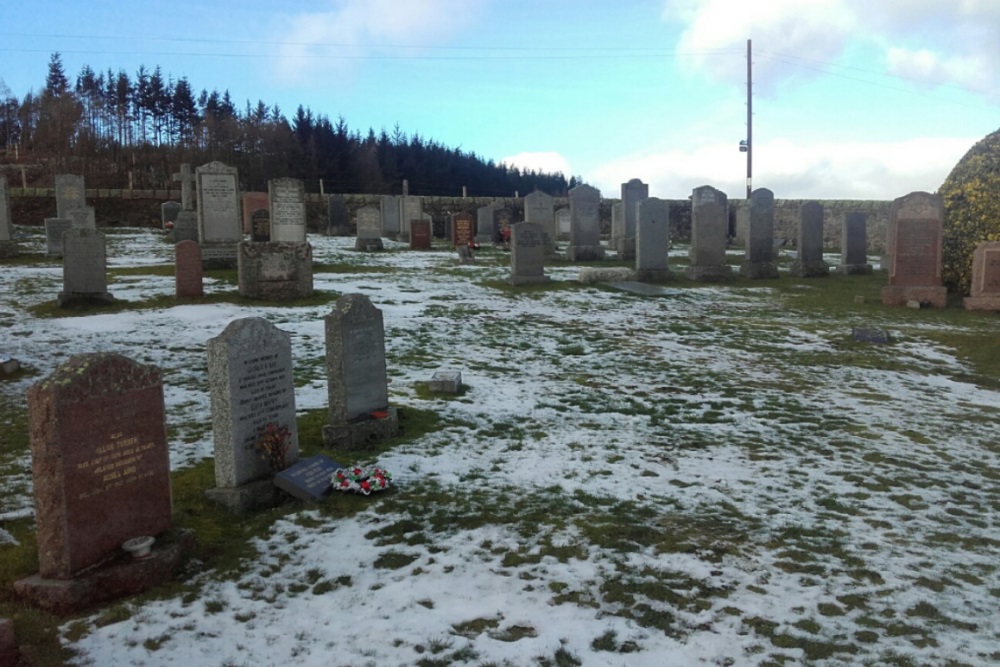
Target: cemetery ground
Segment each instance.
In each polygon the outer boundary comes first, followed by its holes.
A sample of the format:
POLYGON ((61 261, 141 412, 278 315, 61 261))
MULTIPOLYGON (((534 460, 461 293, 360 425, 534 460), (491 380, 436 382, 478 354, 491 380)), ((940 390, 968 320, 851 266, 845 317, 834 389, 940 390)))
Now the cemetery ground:
POLYGON ((1 351, 21 360, 25 370, 0 382, 0 618, 13 617, 22 652, 37 665, 746 665, 982 665, 1000 661, 1000 534, 1000 333, 994 313, 882 307, 879 296, 886 274, 700 284, 683 279, 686 245, 671 250, 671 268, 680 277, 654 297, 576 282, 579 266, 558 262, 546 269, 552 283, 516 289, 507 285, 510 255, 490 248, 465 267, 438 240, 436 250, 414 253, 391 241, 384 253, 356 253, 353 238, 312 237, 317 296, 287 305, 241 300, 234 271, 208 271, 204 299, 175 300, 171 245, 149 229, 108 230, 109 288, 119 303, 91 310, 59 311, 53 303, 62 279, 60 263, 44 257, 44 239, 37 229, 18 228, 25 256, 4 262, 0 310, 1 351), (37 570, 24 391, 76 352, 114 351, 163 369, 176 527, 195 530, 199 547, 174 581, 134 598, 60 620, 15 600, 10 583, 37 570), (312 506, 293 501, 238 521, 205 501, 203 490, 213 485, 212 440, 205 344, 235 318, 261 315, 291 334, 302 456, 324 452, 341 463, 377 463, 393 471, 397 487, 384 495, 336 497, 312 506), (320 435, 326 408, 323 317, 343 293, 365 293, 384 314, 391 404, 400 409, 403 434, 373 451, 323 452, 320 435), (440 368, 461 369, 466 389, 456 397, 430 394, 425 383, 440 368), (853 340, 855 326, 888 331, 888 345, 853 340))

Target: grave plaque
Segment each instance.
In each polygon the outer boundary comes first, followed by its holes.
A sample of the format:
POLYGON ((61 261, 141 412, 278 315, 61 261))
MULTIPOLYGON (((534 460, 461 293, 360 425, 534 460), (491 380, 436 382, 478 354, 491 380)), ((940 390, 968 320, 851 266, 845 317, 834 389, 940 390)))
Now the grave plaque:
POLYGON ((55 190, 57 210, 56 218, 71 219, 70 211, 85 208, 85 186, 83 176, 71 175, 56 175, 55 180, 55 190))
POLYGON ((647 197, 638 201, 636 205, 637 217, 635 255, 637 280, 641 282, 661 282, 671 279, 671 274, 668 264, 669 234, 669 204, 665 200, 647 197))
POLYGON ((72 219, 49 218, 44 221, 46 237, 46 254, 50 256, 62 256, 64 251, 63 238, 64 233, 72 228, 72 219))
POLYGON ((107 272, 105 236, 96 230, 84 228, 72 228, 63 233, 63 290, 58 296, 58 304, 62 307, 77 301, 95 301, 110 302, 115 300, 107 291, 107 272))
POLYGON ((865 213, 860 211, 852 211, 845 214, 841 237, 841 264, 837 266, 836 272, 845 275, 857 275, 872 274, 873 266, 867 262, 867 248, 866 229, 867 217, 865 213))
POLYGON ((886 330, 869 328, 855 327, 852 330, 852 339, 858 342, 862 342, 880 344, 886 344, 890 342, 890 338, 889 334, 886 330))
POLYGON ((591 261, 604 259, 604 250, 600 243, 600 232, 599 209, 600 192, 594 187, 585 184, 573 188, 569 193, 571 226, 570 237, 570 244, 567 249, 567 258, 571 261, 591 261))
POLYGON ((549 278, 544 273, 544 229, 540 224, 523 222, 511 225, 511 284, 515 286, 548 282, 549 278))
POLYGON ((467 213, 456 213, 451 216, 452 232, 451 236, 455 247, 468 246, 474 242, 474 219, 472 215, 467 213))
POLYGON ((270 212, 266 209, 257 209, 250 214, 251 241, 256 243, 267 242, 271 241, 271 219, 270 212))
POLYGON ((87 568, 103 562, 119 554, 123 541, 143 535, 155 536, 171 528, 172 522, 169 457, 166 439, 163 387, 159 371, 117 354, 99 353, 73 356, 46 379, 28 388, 28 406, 40 572, 42 578, 68 579, 87 568))
POLYGON ((204 295, 203 282, 203 273, 200 246, 194 240, 185 240, 175 244, 175 297, 199 297, 204 295))
MULTIPOLYGON (((242 195, 242 230, 244 234, 253 234, 252 217, 253 213, 259 210, 269 210, 270 202, 268 193, 262 192, 247 192, 242 195)), ((270 234, 269 227, 267 232, 268 238, 270 234)))
POLYGON ((790 275, 807 278, 812 277, 823 277, 829 275, 829 267, 823 259, 823 239, 824 208, 818 201, 810 201, 802 204, 800 210, 800 220, 798 228, 797 247, 797 256, 790 269, 790 275))
POLYGON ((431 249, 432 245, 432 238, 431 240, 432 229, 431 222, 426 220, 415 220, 410 221, 410 248, 415 250, 420 249, 431 249))
POLYGON ((350 224, 350 213, 345 199, 342 194, 329 195, 328 202, 328 221, 327 234, 331 236, 349 236, 351 231, 350 224))
POLYGON ((317 502, 326 497, 332 489, 332 475, 344 466, 323 455, 316 455, 301 460, 275 475, 274 485, 294 497, 307 502, 317 502))
POLYGON ((305 194, 303 182, 299 179, 287 178, 269 180, 268 185, 270 208, 270 241, 279 242, 302 243, 306 242, 306 221, 305 194))
POLYGON ((745 259, 740 268, 740 275, 750 279, 778 278, 778 272, 774 259, 774 197, 772 192, 764 187, 752 192, 749 204, 749 215, 745 259))
POLYGON ((901 306, 911 301, 942 308, 946 306, 947 289, 941 285, 942 224, 943 210, 940 197, 924 192, 915 192, 895 200, 891 209, 888 239, 889 267, 888 285, 882 290, 882 304, 901 306))
POLYGON ((973 258, 972 281, 970 291, 970 296, 963 299, 963 307, 968 310, 979 310, 1000 311, 1000 241, 979 243, 974 252, 973 258))

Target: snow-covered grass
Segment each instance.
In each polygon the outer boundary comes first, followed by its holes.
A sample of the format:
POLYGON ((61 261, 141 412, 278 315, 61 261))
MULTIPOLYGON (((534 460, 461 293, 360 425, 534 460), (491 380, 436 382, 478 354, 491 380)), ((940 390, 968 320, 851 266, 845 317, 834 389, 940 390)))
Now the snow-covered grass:
MULTIPOLYGON (((403 410, 436 411, 440 427, 379 454, 378 463, 394 471, 398 490, 345 508, 342 502, 287 508, 257 526, 235 568, 190 567, 183 585, 65 622, 63 639, 80 665, 569 665, 990 664, 1000 660, 998 525, 1000 518, 1000 370, 996 365, 996 315, 887 308, 877 305, 882 276, 699 285, 678 281, 653 298, 576 282, 579 267, 558 263, 549 285, 516 290, 504 285, 503 257, 490 251, 479 265, 461 267, 451 251, 410 252, 391 242, 385 254, 355 254, 352 239, 312 237, 321 292, 366 294, 384 312, 391 401, 403 410), (468 391, 456 398, 435 397, 420 388, 439 367, 461 370, 468 391), (858 344, 849 335, 856 325, 890 330, 891 345, 858 344)), ((225 280, 207 281, 211 302, 155 305, 173 293, 169 247, 155 233, 132 229, 109 234, 112 294, 146 308, 63 318, 38 311, 60 290, 61 269, 49 261, 5 266, 0 308, 1 351, 20 359, 36 374, 0 384, 4 420, 23 420, 25 388, 77 352, 117 351, 164 370, 172 465, 180 474, 212 456, 204 343, 237 317, 264 316, 292 334, 298 408, 304 415, 326 406, 323 317, 331 306, 263 307, 225 298, 234 288, 225 280)), ((23 526, 31 517, 30 460, 23 442, 0 444, 0 525, 23 526)), ((24 246, 41 253, 41 237, 32 234, 24 246)), ((678 246, 670 257, 683 265, 686 248, 678 246)))

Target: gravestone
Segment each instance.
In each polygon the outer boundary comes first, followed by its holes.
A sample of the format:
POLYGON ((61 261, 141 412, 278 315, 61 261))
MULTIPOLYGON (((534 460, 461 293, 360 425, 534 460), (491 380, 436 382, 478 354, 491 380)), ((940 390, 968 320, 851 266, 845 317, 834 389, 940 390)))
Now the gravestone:
POLYGON ((113 296, 107 292, 107 275, 106 244, 104 235, 97 230, 82 228, 71 228, 63 234, 63 291, 59 293, 57 300, 60 307, 96 302, 109 303, 114 301, 113 296))
POLYGON ((544 283, 550 280, 544 273, 545 242, 544 227, 537 223, 522 222, 511 226, 511 272, 510 283, 515 286, 544 283))
POLYGON ((270 242, 305 243, 307 238, 306 227, 306 216, 304 184, 301 180, 292 178, 270 179, 268 186, 270 209, 270 242))
POLYGON ((689 250, 689 265, 685 270, 685 276, 692 280, 702 282, 716 282, 730 280, 734 277, 731 268, 727 263, 726 250, 728 238, 728 200, 725 194, 713 187, 705 185, 692 190, 692 209, 691 242, 689 250))
POLYGON ((196 177, 192 173, 190 164, 181 164, 178 173, 172 174, 172 180, 181 184, 181 205, 183 211, 195 211, 195 199, 196 177))
POLYGON ((1000 311, 1000 241, 979 243, 974 252, 970 296, 963 298, 963 305, 966 310, 977 310, 1000 311))
POLYGON ((498 231, 495 226, 494 212, 498 207, 491 204, 477 209, 477 221, 475 241, 480 244, 485 243, 495 243, 498 231))
POLYGON ((71 219, 70 211, 85 208, 85 186, 83 176, 69 175, 64 175, 55 176, 55 191, 57 212, 56 217, 62 219, 71 219))
POLYGON ((45 379, 28 388, 28 415, 40 574, 14 583, 15 592, 58 614, 71 613, 109 599, 142 591, 166 576, 179 562, 182 548, 161 545, 146 562, 117 562, 124 541, 141 536, 158 536, 172 528, 169 450, 167 446, 163 387, 160 371, 117 354, 98 353, 75 355, 45 379))
POLYGON ((163 230, 172 229, 181 211, 181 204, 178 202, 172 201, 168 201, 161 204, 161 223, 163 230))
POLYGON ((7 183, 6 178, 0 177, 0 258, 12 257, 19 254, 19 248, 14 238, 10 203, 7 183))
POLYGON ((380 206, 382 235, 395 240, 400 232, 401 201, 398 196, 388 195, 381 197, 380 206))
POLYGON ((460 371, 452 370, 439 370, 434 372, 428 384, 429 391, 433 393, 458 394, 462 387, 462 375, 460 371))
POLYGON ((251 242, 258 243, 266 243, 271 241, 271 217, 268 209, 264 208, 253 211, 250 215, 250 228, 251 242))
POLYGON ((415 250, 422 250, 431 249, 432 245, 432 227, 430 222, 426 220, 412 220, 410 224, 410 249, 415 250))
POLYGON ((824 208, 819 202, 809 201, 802 204, 800 208, 800 220, 798 228, 797 249, 797 256, 790 268, 790 275, 804 278, 829 276, 829 267, 823 259, 823 234, 824 208))
POLYGON ((867 241, 866 237, 867 217, 865 213, 860 211, 846 212, 841 235, 841 263, 835 268, 836 272, 845 275, 866 275, 873 273, 873 267, 867 260, 867 241))
POLYGON ((524 198, 524 222, 542 224, 545 256, 552 257, 555 253, 557 233, 554 206, 554 199, 551 195, 537 190, 524 198))
POLYGON ((941 283, 942 224, 943 212, 941 197, 924 192, 914 192, 895 200, 891 208, 888 238, 889 270, 888 284, 881 292, 882 305, 903 306, 910 302, 915 302, 941 308, 946 306, 947 290, 941 283))
POLYGON ((399 240, 406 241, 410 241, 410 227, 413 221, 419 221, 423 220, 423 205, 422 198, 418 196, 405 196, 401 198, 401 214, 399 240))
POLYGON ((238 293, 245 298, 274 301, 294 300, 313 295, 312 246, 308 243, 284 242, 272 242, 263 243, 243 242, 238 245, 238 293))
POLYGON ((456 213, 451 216, 451 237, 455 247, 469 246, 475 242, 475 234, 474 229, 475 225, 475 221, 472 215, 467 213, 456 213))
POLYGON ((559 240, 567 241, 570 237, 571 227, 571 218, 569 208, 562 208, 557 210, 555 214, 559 240))
POLYGON ((584 184, 571 189, 569 193, 571 226, 570 235, 570 244, 567 248, 567 260, 572 261, 595 261, 604 259, 604 249, 600 244, 599 204, 600 194, 598 190, 591 186, 584 184))
POLYGON ((348 294, 341 297, 330 314, 325 317, 326 357, 328 389, 329 423, 322 429, 325 446, 354 449, 387 439, 398 432, 398 415, 396 409, 389 407, 385 354, 384 327, 382 314, 365 295, 348 294))
POLYGON ((276 474, 274 478, 274 486, 298 499, 309 502, 317 502, 327 497, 332 489, 332 475, 344 466, 321 454, 300 460, 286 469, 276 474))
POLYGON ((336 194, 328 196, 328 218, 327 235, 332 236, 347 236, 351 234, 350 217, 350 213, 345 199, 343 195, 336 194))
POLYGON ((196 168, 196 177, 198 197, 198 220, 199 240, 202 250, 203 265, 207 268, 233 268, 237 265, 236 246, 242 239, 242 230, 238 192, 238 170, 219 162, 215 161, 196 168))
POLYGON ((179 214, 174 226, 173 233, 173 238, 175 243, 187 240, 198 241, 198 226, 197 213, 193 211, 182 210, 179 214))
POLYGON ((629 260, 636 256, 635 241, 638 216, 637 211, 638 203, 648 198, 649 186, 638 179, 633 179, 621 185, 621 201, 624 218, 624 227, 622 236, 617 240, 617 247, 619 258, 629 260))
POLYGON ((96 216, 94 207, 84 206, 85 207, 70 210, 69 214, 73 228, 96 229, 96 216))
POLYGON ((882 344, 888 344, 890 341, 890 336, 887 330, 863 327, 852 327, 852 340, 859 342, 882 344))
POLYGON ((617 247, 618 240, 624 237, 625 228, 624 205, 621 201, 611 205, 611 234, 610 239, 613 245, 617 247))
POLYGON ((384 247, 381 236, 381 222, 379 210, 373 207, 362 207, 356 211, 356 219, 357 235, 355 249, 359 251, 382 251, 384 247))
POLYGON ((212 415, 216 487, 205 492, 208 497, 238 513, 273 505, 276 499, 272 476, 275 471, 265 452, 260 449, 263 436, 271 429, 285 429, 285 463, 289 465, 297 462, 299 446, 297 429, 290 335, 259 316, 231 321, 221 334, 207 341, 208 374, 212 415))
POLYGON ((72 228, 72 219, 48 218, 44 220, 46 239, 46 255, 54 257, 62 257, 64 252, 63 243, 63 236, 65 232, 72 228))
POLYGON ((778 272, 775 262, 774 233, 774 197, 772 192, 764 187, 751 192, 745 259, 740 268, 740 275, 750 279, 778 278, 778 272))
MULTIPOLYGON (((242 203, 242 230, 244 234, 253 234, 252 216, 255 211, 262 210, 269 210, 270 204, 268 192, 247 192, 242 195, 241 201, 242 203)), ((270 232, 269 227, 266 233, 269 238, 270 232)))
POLYGON ((636 232, 635 245, 636 279, 641 282, 664 282, 672 277, 668 264, 669 234, 669 205, 667 201, 657 198, 642 198, 636 204, 636 232))
POLYGON ((203 282, 203 273, 200 247, 196 241, 190 240, 185 240, 175 244, 175 296, 179 298, 186 297, 199 297, 204 295, 203 282))
POLYGON ((494 220, 493 225, 496 234, 498 234, 500 239, 509 239, 509 230, 514 222, 514 214, 511 209, 504 207, 500 207, 493 210, 493 216, 494 220))

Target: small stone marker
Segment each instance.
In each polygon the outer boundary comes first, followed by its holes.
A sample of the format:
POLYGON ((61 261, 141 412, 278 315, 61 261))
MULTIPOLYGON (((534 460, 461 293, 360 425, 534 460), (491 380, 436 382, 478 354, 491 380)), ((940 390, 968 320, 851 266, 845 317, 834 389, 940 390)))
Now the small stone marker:
POLYGON ((17 256, 19 252, 18 244, 14 240, 10 203, 7 183, 5 178, 0 178, 0 258, 17 256))
MULTIPOLYGON (((242 229, 243 233, 253 235, 252 214, 259 210, 269 210, 270 205, 268 193, 264 192, 247 192, 242 195, 241 201, 242 205, 242 229)), ((269 227, 266 233, 269 238, 270 232, 269 227)))
POLYGON ((889 273, 888 285, 883 288, 881 295, 883 305, 898 306, 907 305, 911 301, 944 309, 947 302, 947 288, 941 285, 942 225, 943 208, 940 196, 922 192, 913 192, 894 201, 890 213, 890 221, 888 237, 889 273))
POLYGON ((824 209, 818 201, 809 201, 802 204, 800 210, 800 222, 798 227, 797 248, 797 256, 790 268, 790 275, 807 278, 816 277, 824 277, 829 275, 829 267, 823 259, 823 231, 824 209))
POLYGON ((306 243, 306 224, 305 193, 303 182, 298 179, 288 178, 269 180, 268 185, 270 208, 270 242, 306 243))
POLYGON ((968 310, 977 310, 1000 311, 1000 241, 979 243, 974 252, 973 258, 972 281, 970 291, 970 296, 963 299, 963 307, 968 310))
POLYGON ((777 278, 779 274, 774 261, 775 254, 774 239, 774 194, 766 188, 759 188, 751 193, 749 205, 749 218, 745 259, 740 268, 741 276, 751 279, 777 278))
POLYGON ((841 235, 841 263, 834 269, 838 273, 844 275, 866 275, 873 273, 873 266, 867 262, 867 242, 866 233, 867 217, 865 213, 860 211, 846 212, 841 235))
POLYGON ((431 249, 432 245, 431 235, 432 233, 432 227, 430 222, 426 220, 417 220, 415 219, 410 222, 410 248, 413 250, 422 250, 431 249))
POLYGON ((62 257, 64 252, 63 237, 64 233, 72 228, 72 220, 60 218, 48 218, 44 220, 46 239, 46 254, 51 257, 62 257))
POLYGON ((203 280, 203 273, 200 246, 194 240, 185 240, 175 244, 175 294, 177 298, 188 297, 199 297, 204 295, 203 280))
POLYGON ((332 477, 335 472, 344 466, 321 454, 300 460, 285 470, 276 474, 273 482, 276 487, 296 498, 308 502, 317 502, 325 498, 332 489, 332 477))
POLYGON ((544 274, 544 258, 545 254, 544 229, 540 224, 523 222, 512 225, 511 230, 511 272, 510 283, 515 286, 545 283, 551 280, 544 274))
POLYGON ((428 384, 429 390, 434 393, 458 394, 462 386, 462 376, 460 371, 452 370, 439 370, 433 374, 428 384))
POLYGON ((278 301, 293 300, 307 297, 313 294, 312 248, 309 243, 293 242, 271 242, 263 243, 243 242, 238 245, 238 288, 241 296, 252 299, 278 301))
POLYGON ((13 374, 20 369, 20 365, 19 361, 5 354, 0 354, 0 373, 7 375, 13 374))
POLYGON ((63 174, 55 176, 55 191, 57 211, 56 218, 71 219, 71 211, 85 208, 85 186, 83 176, 63 174))
POLYGON ((242 240, 242 226, 240 217, 238 191, 238 170, 215 160, 196 169, 196 175, 199 205, 198 209, 199 233, 199 242, 202 247, 203 264, 207 268, 234 268, 237 263, 236 245, 242 240))
POLYGON ((467 213, 456 213, 451 216, 452 233, 451 236, 455 247, 468 246, 475 241, 475 236, 474 229, 475 221, 472 215, 467 213))
POLYGON ((84 228, 72 228, 63 234, 64 247, 63 253, 63 290, 58 296, 59 307, 64 307, 79 302, 114 302, 113 296, 107 292, 107 274, 106 245, 104 235, 96 230, 84 228))
POLYGON ((889 333, 885 330, 868 328, 854 327, 852 330, 852 336, 853 340, 860 342, 882 344, 890 343, 890 338, 889 333))
POLYGON ((669 233, 669 203, 662 199, 645 197, 636 203, 637 220, 635 246, 636 277, 639 282, 663 282, 671 279, 672 275, 668 265, 669 233))
POLYGON ((286 463, 294 463, 298 458, 298 442, 290 335, 261 317, 250 317, 232 321, 222 333, 208 341, 207 348, 215 459, 216 488, 206 492, 210 498, 239 513, 272 504, 274 500, 271 465, 255 447, 269 424, 288 429, 286 463))
POLYGON ((173 201, 168 201, 161 204, 161 225, 164 230, 171 229, 176 222, 181 210, 181 203, 173 201))
POLYGON ((600 231, 599 210, 600 192, 594 187, 585 184, 573 188, 569 193, 571 225, 570 244, 567 248, 567 260, 572 261, 595 261, 604 259, 604 249, 600 243, 600 231))
POLYGON ((357 234, 355 246, 355 250, 368 252, 381 251, 385 248, 381 237, 381 222, 379 210, 373 207, 362 207, 356 211, 356 220, 357 234))
POLYGON ((351 234, 350 219, 350 213, 345 199, 343 195, 336 194, 328 196, 328 216, 327 235, 332 236, 347 236, 351 234))
POLYGON ((265 209, 258 209, 250 213, 250 226, 251 242, 258 243, 265 243, 271 241, 271 218, 269 210, 265 209))
POLYGON ((460 264, 464 265, 473 264, 476 262, 473 248, 469 245, 462 246, 458 246, 456 250, 458 254, 460 264))

